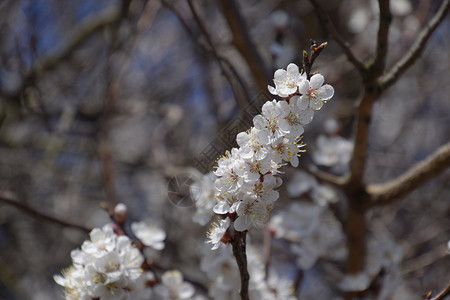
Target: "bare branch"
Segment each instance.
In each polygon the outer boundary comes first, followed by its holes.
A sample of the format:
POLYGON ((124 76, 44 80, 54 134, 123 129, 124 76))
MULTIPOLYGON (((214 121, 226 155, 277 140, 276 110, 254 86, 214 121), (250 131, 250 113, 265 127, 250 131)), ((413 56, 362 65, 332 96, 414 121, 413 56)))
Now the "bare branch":
POLYGON ((426 45, 429 38, 430 38, 434 31, 442 21, 448 13, 450 0, 444 0, 433 18, 429 22, 421 32, 416 40, 414 44, 408 52, 398 62, 398 63, 393 66, 390 71, 379 80, 379 85, 382 90, 386 89, 396 82, 399 78, 401 74, 405 72, 409 67, 413 65, 415 61, 419 58, 426 45))
POLYGON ((377 38, 377 42, 375 58, 370 65, 369 68, 373 68, 372 76, 378 76, 382 74, 384 70, 386 63, 388 48, 388 36, 389 28, 391 23, 392 17, 389 6, 389 0, 379 0, 379 11, 380 9, 379 18, 379 26, 377 38))
MULTIPOLYGON (((210 54, 217 59, 219 64, 226 79, 229 83, 235 97, 239 103, 238 104, 242 107, 246 107, 250 101, 250 98, 246 90, 248 90, 244 84, 244 81, 239 74, 230 61, 225 57, 219 54, 212 41, 206 29, 203 33, 209 44, 209 48, 205 45, 199 41, 198 36, 194 33, 190 27, 184 19, 181 14, 173 5, 166 1, 162 0, 162 5, 166 7, 172 11, 180 22, 183 27, 191 38, 195 45, 207 54, 210 54), (236 84, 228 73, 227 68, 236 79, 236 84), (238 84, 240 88, 237 87, 238 84)), ((200 28, 206 28, 201 21, 201 19, 197 17, 196 22, 200 19, 200 24, 198 24, 200 28)), ((192 12, 195 18, 196 14, 197 15, 195 9, 192 12)))
POLYGON ((348 252, 346 266, 348 274, 356 274, 364 269, 365 260, 366 252, 366 229, 365 212, 362 208, 359 202, 361 201, 355 197, 349 199, 350 203, 349 204, 347 219, 345 230, 347 238, 347 246, 348 252))
POLYGON ((370 206, 379 205, 386 205, 392 203, 416 189, 420 185, 435 177, 442 172, 448 169, 450 165, 450 142, 445 144, 438 149, 426 159, 418 163, 402 175, 395 179, 386 183, 370 185, 367 188, 371 201, 368 205, 370 206))
POLYGON ((435 297, 431 298, 432 297, 426 299, 428 300, 439 300, 443 299, 447 296, 450 295, 450 281, 443 290, 438 293, 435 297))
POLYGON ((264 91, 267 89, 267 85, 271 80, 271 76, 270 72, 261 56, 258 52, 256 47, 249 33, 243 17, 239 10, 238 6, 234 0, 220 0, 221 7, 233 35, 233 43, 242 56, 244 57, 253 76, 260 89, 264 91))
POLYGON ((326 172, 323 171, 319 169, 314 165, 310 165, 309 167, 305 168, 303 168, 303 170, 317 178, 319 180, 325 183, 340 187, 344 185, 346 182, 347 178, 345 177, 340 177, 330 173, 326 172))
POLYGON ((72 54, 74 50, 93 34, 104 28, 114 22, 118 20, 121 15, 119 10, 115 7, 114 7, 88 17, 77 27, 76 31, 72 34, 68 40, 51 53, 46 53, 35 62, 29 75, 39 76, 43 72, 53 69, 61 61, 65 59, 72 54))
POLYGON ((232 86, 232 80, 228 73, 226 72, 225 68, 228 67, 240 85, 243 93, 245 97, 245 102, 241 100, 240 103, 241 107, 245 107, 249 105, 249 97, 247 93, 247 89, 244 85, 244 81, 240 77, 233 65, 225 58, 219 54, 206 27, 206 26, 197 12, 197 11, 192 0, 189 0, 188 3, 191 11, 198 26, 205 37, 208 44, 210 48, 210 51, 217 60, 224 73, 225 76, 230 84, 232 86))
POLYGON ((0 202, 13 206, 19 209, 28 214, 34 218, 54 223, 65 227, 69 227, 81 230, 81 231, 88 232, 91 230, 83 225, 78 224, 49 215, 38 211, 21 202, 17 199, 16 195, 9 191, 4 191, 0 190, 0 202))
POLYGON ((109 25, 119 20, 122 16, 120 12, 116 7, 113 7, 88 17, 79 24, 74 32, 59 46, 55 50, 38 57, 31 67, 29 71, 27 71, 23 78, 22 84, 12 93, 3 95, 6 97, 11 99, 18 98, 25 88, 33 82, 35 78, 39 77, 44 73, 53 69, 62 61, 70 57, 77 47, 79 47, 84 41, 97 32, 109 25))
POLYGON ((366 88, 358 108, 358 116, 356 128, 356 133, 352 158, 350 166, 351 174, 347 183, 355 188, 361 187, 362 185, 365 168, 367 154, 368 140, 369 128, 371 119, 373 103, 378 99, 378 95, 372 91, 366 88))
POLYGON ((328 15, 320 4, 317 0, 309 0, 315 8, 317 13, 320 20, 324 25, 329 33, 332 37, 338 44, 341 48, 348 59, 361 74, 365 73, 366 68, 362 62, 357 58, 355 56, 351 50, 349 45, 342 37, 339 33, 328 15))
POLYGON ((448 249, 446 244, 442 245, 416 257, 403 262, 403 266, 404 264, 402 275, 405 276, 411 273, 415 272, 422 271, 429 266, 448 256, 448 249))
POLYGON ((231 241, 233 253, 236 259, 237 264, 239 269, 240 277, 241 281, 240 294, 242 300, 249 300, 249 282, 250 276, 248 272, 247 264, 246 247, 246 231, 240 232, 235 230, 233 238, 231 241))

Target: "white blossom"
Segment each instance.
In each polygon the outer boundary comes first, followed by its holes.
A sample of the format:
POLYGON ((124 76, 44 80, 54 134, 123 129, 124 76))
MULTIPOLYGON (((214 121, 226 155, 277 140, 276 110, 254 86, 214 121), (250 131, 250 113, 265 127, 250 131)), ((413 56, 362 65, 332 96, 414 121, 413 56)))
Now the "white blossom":
POLYGON ((331 168, 334 172, 339 173, 344 173, 347 171, 349 163, 351 159, 353 148, 353 143, 339 136, 330 136, 320 135, 316 141, 316 149, 312 152, 312 157, 314 161, 317 165, 325 166, 331 168))
POLYGON ((299 85, 306 79, 306 74, 300 74, 298 66, 292 63, 288 65, 287 70, 280 69, 276 70, 274 76, 274 80, 275 88, 268 85, 268 89, 271 94, 280 96, 281 97, 287 97, 290 95, 295 94, 298 90, 299 85))
POLYGON ((71 254, 73 263, 69 268, 62 272, 64 276, 54 275, 54 281, 65 288, 66 299, 90 299, 94 298, 105 299, 128 299, 131 293, 135 291, 135 283, 140 277, 142 273, 141 266, 144 261, 144 259, 139 250, 133 246, 129 238, 125 236, 117 236, 112 229, 112 224, 107 224, 101 229, 96 228, 90 232, 91 239, 83 243, 81 250, 73 250, 71 254))
POLYGON ((231 219, 228 218, 221 220, 217 223, 213 222, 211 227, 207 234, 208 239, 207 243, 212 243, 213 245, 212 250, 216 250, 220 245, 222 241, 222 239, 228 228, 230 224, 230 220, 231 219))
POLYGON ((196 211, 192 218, 193 221, 201 225, 206 225, 211 219, 214 213, 212 209, 216 203, 214 199, 216 190, 215 189, 214 182, 217 177, 211 172, 202 176, 200 180, 194 183, 190 187, 190 196, 194 199, 196 211))
POLYGON ((195 291, 193 285, 189 283, 184 281, 183 276, 178 270, 171 270, 164 273, 161 278, 161 284, 155 286, 154 291, 157 297, 157 299, 166 300, 190 299, 194 295, 195 291))
POLYGON ((219 159, 217 168, 214 174, 218 177, 215 181, 216 192, 215 197, 217 204, 212 208, 214 212, 221 215, 236 214, 234 221, 234 229, 238 231, 245 231, 253 227, 263 228, 268 219, 274 203, 279 197, 277 189, 283 182, 278 175, 280 167, 289 162, 295 168, 299 163, 299 155, 302 151, 301 136, 304 131, 304 126, 310 122, 314 115, 314 110, 320 109, 322 102, 332 98, 334 91, 330 85, 323 85, 324 79, 322 75, 318 74, 312 76, 310 81, 306 79, 306 74, 301 74, 296 64, 289 64, 286 71, 281 69, 276 71, 274 77, 275 88, 269 86, 269 91, 273 94, 285 98, 280 101, 274 100, 266 102, 262 107, 262 112, 253 118, 253 126, 249 130, 238 134, 236 140, 239 148, 234 148, 219 159))
POLYGON ((132 222, 131 227, 132 231, 137 238, 146 246, 150 247, 156 250, 160 250, 164 249, 164 241, 166 237, 166 234, 164 230, 153 224, 149 224, 143 221, 138 222, 132 222))
POLYGON ((334 90, 333 87, 327 84, 323 85, 324 81, 324 77, 320 74, 314 74, 310 80, 304 80, 300 83, 299 88, 299 92, 303 95, 299 98, 303 100, 309 100, 309 107, 315 110, 319 110, 323 106, 323 102, 331 99, 334 94, 334 90))

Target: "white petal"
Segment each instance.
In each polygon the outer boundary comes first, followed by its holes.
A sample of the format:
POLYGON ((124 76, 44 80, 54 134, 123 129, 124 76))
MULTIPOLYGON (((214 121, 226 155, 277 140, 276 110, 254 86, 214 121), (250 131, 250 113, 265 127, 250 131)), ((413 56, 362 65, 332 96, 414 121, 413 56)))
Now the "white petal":
POLYGON ((294 126, 292 126, 291 129, 290 136, 293 137, 297 137, 301 136, 304 132, 304 128, 302 126, 298 125, 294 126))
POLYGON ((240 147, 244 147, 248 142, 250 139, 249 135, 245 132, 241 132, 237 135, 236 140, 237 142, 240 147))
MULTIPOLYGON (((262 107, 262 115, 266 117, 269 116, 274 109, 274 108, 276 101, 277 100, 272 100, 274 101, 269 101, 265 103, 262 107)), ((256 123, 255 126, 256 128, 256 123)))
POLYGON ((273 190, 269 192, 266 196, 264 200, 269 203, 275 201, 279 198, 279 194, 278 191, 275 191, 273 190))
POLYGON ((311 87, 317 90, 318 89, 322 86, 324 81, 324 77, 320 74, 316 74, 312 76, 310 80, 311 87))
POLYGON ((276 88, 272 87, 273 86, 268 85, 268 91, 273 95, 277 95, 277 91, 276 88))
POLYGON ((267 124, 267 120, 262 116, 260 115, 256 115, 253 119, 253 123, 255 127, 255 128, 259 129, 263 129, 265 128, 267 124))
POLYGON ((293 156, 290 161, 291 165, 294 167, 298 167, 299 163, 299 161, 298 156, 293 156))
POLYGON ((309 91, 310 87, 310 84, 308 80, 304 80, 300 83, 299 88, 300 95, 301 94, 305 94, 309 91))
POLYGON ((255 136, 258 142, 262 145, 267 145, 269 142, 269 137, 270 131, 267 129, 263 129, 265 130, 261 130, 255 133, 255 136))
MULTIPOLYGON (((241 148, 241 153, 240 151, 241 155, 240 156, 244 159, 249 159, 253 157, 254 155, 254 150, 253 152, 252 148, 248 147, 243 147, 245 148, 241 148)), ((237 172, 238 172, 238 170, 234 170, 237 172)))
POLYGON ((297 86, 293 87, 283 86, 278 89, 278 93, 280 97, 286 97, 290 95, 295 94, 297 91, 297 86))
POLYGON ((287 73, 291 75, 299 75, 299 69, 297 65, 293 63, 290 63, 287 67, 287 73))
POLYGON ((323 100, 327 100, 333 97, 334 93, 334 89, 331 85, 325 84, 327 85, 322 86, 319 91, 318 96, 319 97, 323 100))
POLYGON ((253 222, 253 217, 250 215, 245 215, 239 217, 235 220, 234 225, 235 230, 239 231, 243 231, 248 230, 251 226, 253 222))
POLYGON ((59 275, 54 275, 53 278, 54 280, 58 285, 65 286, 66 282, 66 280, 63 276, 59 275))
POLYGON ((317 97, 316 97, 310 100, 310 107, 315 110, 320 110, 323 105, 323 104, 322 100, 317 97))
POLYGON ((213 209, 214 213, 219 214, 225 214, 229 212, 230 210, 230 206, 225 201, 221 201, 215 205, 213 209))
POLYGON ((147 246, 151 246, 153 249, 158 250, 163 250, 165 246, 164 242, 159 242, 157 243, 152 243, 151 245, 147 245, 147 246))
POLYGON ((290 133, 291 127, 289 124, 289 122, 285 119, 280 119, 278 123, 279 128, 283 131, 283 133, 287 134, 290 133))
POLYGON ((306 96, 302 96, 302 98, 301 96, 297 102, 297 106, 300 110, 304 110, 308 108, 309 104, 309 100, 306 96))
POLYGON ((279 80, 285 77, 286 75, 286 71, 282 69, 279 69, 275 71, 274 76, 275 80, 279 80))
POLYGON ((299 114, 299 121, 304 125, 309 124, 312 120, 314 115, 314 111, 311 109, 307 109, 305 110, 299 114))
POLYGON ((180 290, 179 291, 179 295, 178 295, 180 299, 186 299, 190 298, 194 295, 195 291, 194 287, 189 283, 184 282, 182 285, 180 290))

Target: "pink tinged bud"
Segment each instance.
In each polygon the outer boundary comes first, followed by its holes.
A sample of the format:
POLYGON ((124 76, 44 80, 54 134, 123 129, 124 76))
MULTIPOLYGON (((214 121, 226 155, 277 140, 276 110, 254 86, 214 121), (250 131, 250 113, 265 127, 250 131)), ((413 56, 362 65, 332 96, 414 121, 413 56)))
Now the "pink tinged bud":
POLYGON ((128 209, 126 205, 122 203, 119 203, 115 206, 114 211, 114 218, 118 221, 116 222, 122 223, 125 221, 127 214, 128 209))

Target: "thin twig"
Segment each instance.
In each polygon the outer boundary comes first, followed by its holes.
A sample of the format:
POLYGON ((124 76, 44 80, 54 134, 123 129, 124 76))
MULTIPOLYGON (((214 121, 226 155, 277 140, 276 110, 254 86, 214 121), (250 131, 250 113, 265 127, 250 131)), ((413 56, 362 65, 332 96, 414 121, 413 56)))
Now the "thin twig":
POLYGON ((217 50, 207 29, 206 26, 199 15, 196 9, 192 0, 189 0, 188 3, 192 14, 197 24, 205 38, 210 48, 210 53, 215 57, 219 64, 227 80, 233 88, 232 79, 226 71, 225 66, 229 68, 233 75, 237 80, 240 85, 241 90, 245 97, 244 102, 241 99, 240 103, 241 107, 248 107, 250 99, 247 92, 247 88, 244 86, 244 82, 230 61, 221 56, 217 50))
POLYGON ((417 257, 408 260, 403 262, 404 267, 403 268, 403 272, 402 276, 406 276, 408 274, 415 272, 420 271, 444 258, 448 256, 448 249, 446 244, 444 244, 427 252, 417 257))
POLYGON ((246 235, 247 231, 241 232, 235 230, 233 238, 231 241, 233 253, 236 259, 237 264, 239 269, 240 277, 241 281, 240 294, 242 300, 249 300, 249 282, 250 276, 248 272, 247 264, 246 247, 246 235))
MULTIPOLYGON (((194 33, 182 16, 182 14, 171 4, 167 1, 163 0, 161 2, 163 6, 171 10, 180 22, 180 23, 196 46, 200 49, 205 53, 214 56, 218 61, 223 73, 231 88, 236 99, 241 99, 238 104, 242 107, 246 107, 250 101, 250 98, 247 92, 248 88, 244 85, 244 81, 235 68, 231 62, 217 51, 212 42, 209 48, 199 40, 198 35, 194 33), (227 70, 228 68, 231 73, 236 79, 236 84, 229 75, 227 70), (236 87, 239 85, 239 88, 236 87)), ((209 36, 208 34, 205 38, 208 40, 209 36)))
POLYGON ((443 290, 438 293, 435 297, 431 298, 427 298, 427 300, 439 300, 443 299, 447 296, 450 295, 450 281, 443 290))
POLYGON ((261 90, 265 91, 267 88, 267 83, 271 81, 271 75, 262 57, 259 53, 250 35, 244 19, 235 0, 219 0, 224 15, 233 35, 233 43, 237 49, 244 58, 256 82, 261 90))
POLYGON ((311 76, 311 69, 315 60, 320 54, 323 49, 327 46, 327 42, 321 43, 320 45, 318 44, 313 40, 310 41, 311 45, 310 48, 311 52, 309 56, 305 50, 303 52, 303 68, 308 80, 310 80, 311 76))
POLYGON ((113 7, 85 18, 69 36, 65 41, 54 50, 45 53, 36 59, 29 71, 27 71, 23 78, 22 84, 13 93, 3 95, 11 99, 19 97, 24 90, 28 86, 44 73, 53 69, 62 61, 70 57, 77 48, 92 35, 109 25, 115 22, 121 17, 121 13, 117 7, 113 7))
POLYGON ((271 230, 267 227, 265 229, 264 227, 263 247, 265 272, 265 280, 267 280, 269 275, 269 269, 271 261, 272 249, 272 234, 271 230))
POLYGON ((119 10, 115 7, 114 7, 88 17, 78 26, 76 30, 69 38, 69 39, 55 50, 50 53, 43 54, 43 56, 37 59, 33 65, 32 72, 35 76, 38 76, 44 72, 52 69, 57 66, 59 62, 70 56, 78 46, 79 46, 88 38, 93 34, 104 28, 112 23, 117 21, 121 15, 119 10))
POLYGON ((330 184, 336 186, 340 187, 344 185, 347 181, 347 177, 341 176, 337 176, 333 174, 323 171, 319 169, 314 165, 312 165, 306 168, 303 168, 303 170, 312 175, 321 182, 330 184))
POLYGON ((365 67, 363 63, 354 55, 349 45, 342 37, 339 33, 328 15, 320 4, 317 0, 309 0, 315 8, 318 16, 320 20, 324 25, 329 33, 332 37, 338 44, 341 48, 348 59, 362 75, 365 71, 365 67))
POLYGON ((402 73, 404 73, 409 67, 413 65, 415 61, 419 58, 426 45, 428 40, 438 26, 443 20, 448 13, 450 0, 444 0, 433 18, 429 22, 421 32, 416 40, 414 44, 408 52, 392 67, 390 71, 379 80, 379 85, 381 90, 385 90, 397 81, 402 73))
POLYGON ((432 154, 429 157, 418 163, 403 174, 397 178, 386 183, 369 185, 367 188, 371 201, 368 205, 370 206, 390 204, 411 192, 424 183, 433 178, 450 167, 450 142, 440 147, 432 154))
POLYGON ((390 25, 392 20, 392 16, 390 12, 389 4, 390 0, 378 0, 380 13, 379 14, 379 28, 377 38, 377 42, 375 58, 370 65, 369 68, 373 68, 372 76, 379 76, 383 73, 386 63, 388 48, 388 34, 390 25))
POLYGON ((78 224, 56 217, 47 214, 42 212, 40 212, 35 209, 30 207, 26 204, 19 201, 18 200, 15 194, 9 191, 0 191, 0 202, 13 206, 28 214, 34 218, 54 223, 65 227, 69 227, 73 228, 78 229, 85 232, 92 230, 83 225, 78 224))

